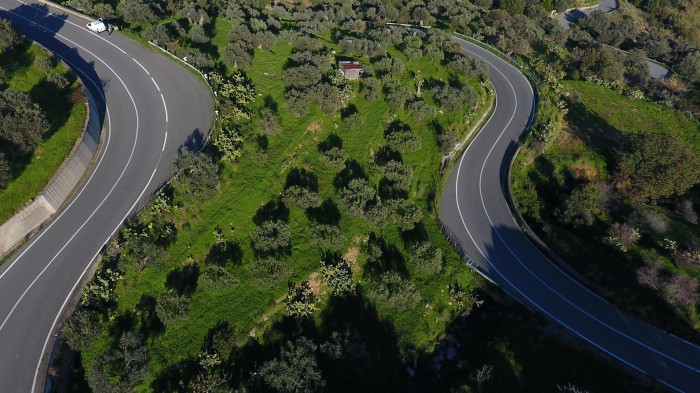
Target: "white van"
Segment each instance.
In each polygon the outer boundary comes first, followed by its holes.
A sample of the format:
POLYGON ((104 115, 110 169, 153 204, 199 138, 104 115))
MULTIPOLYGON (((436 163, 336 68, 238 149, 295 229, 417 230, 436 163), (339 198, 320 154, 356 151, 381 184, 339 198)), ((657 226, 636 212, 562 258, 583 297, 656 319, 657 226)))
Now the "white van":
POLYGON ((106 24, 103 22, 102 18, 90 22, 86 25, 89 30, 99 34, 100 33, 107 30, 106 24))

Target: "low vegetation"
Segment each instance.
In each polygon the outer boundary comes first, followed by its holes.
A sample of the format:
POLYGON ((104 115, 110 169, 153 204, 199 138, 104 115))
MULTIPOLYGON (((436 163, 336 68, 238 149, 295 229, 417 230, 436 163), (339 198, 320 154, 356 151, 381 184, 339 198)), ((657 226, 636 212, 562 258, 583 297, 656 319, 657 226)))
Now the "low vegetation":
POLYGON ((513 186, 516 202, 539 236, 560 255, 618 306, 660 327, 696 341, 700 330, 698 315, 700 296, 698 291, 697 240, 700 235, 696 210, 700 140, 700 123, 682 113, 647 102, 619 96, 610 89, 583 82, 564 82, 565 95, 569 109, 563 125, 547 145, 533 140, 520 154, 514 165, 513 186))
MULTIPOLYGON (((80 361, 93 391, 114 391, 118 385, 139 391, 408 391, 518 391, 651 390, 607 363, 598 361, 543 333, 544 321, 502 305, 483 305, 477 282, 438 229, 435 202, 441 189, 440 163, 490 106, 485 64, 459 56, 444 29, 467 33, 530 65, 527 73, 540 84, 539 111, 532 128, 533 157, 563 141, 558 131, 564 120, 572 124, 586 97, 571 95, 562 79, 586 80, 630 97, 647 97, 697 115, 699 106, 691 68, 679 67, 684 76, 649 84, 643 52, 623 56, 594 40, 594 26, 578 26, 567 32, 547 14, 549 9, 567 7, 570 1, 530 3, 521 0, 460 2, 435 0, 405 2, 313 0, 309 2, 219 1, 70 0, 70 4, 97 16, 107 16, 125 32, 155 42, 206 72, 219 97, 222 121, 204 153, 182 152, 173 167, 173 179, 107 248, 101 267, 64 334, 71 347, 82 349, 80 361), (365 67, 360 81, 347 81, 336 68, 337 60, 357 60, 365 67), (386 26, 388 22, 434 25, 430 30, 386 26), (139 359, 131 369, 121 361, 133 352, 139 359), (581 368, 566 368, 574 357, 581 368)), ((605 154, 595 151, 596 181, 568 183, 568 174, 554 177, 554 195, 566 195, 570 203, 542 201, 539 186, 551 183, 549 176, 529 182, 516 175, 518 202, 530 219, 549 224, 561 216, 583 229, 603 223, 592 248, 624 257, 647 243, 648 233, 605 209, 606 192, 638 174, 607 167, 605 154)), ((693 181, 683 173, 685 159, 673 159, 674 180, 618 189, 624 207, 636 197, 654 208, 643 210, 650 227, 661 228, 656 207, 669 203, 693 181), (655 184, 665 186, 658 195, 655 184)), ((650 263, 648 280, 677 304, 687 304, 687 297, 678 296, 693 283, 666 264, 663 270, 650 263)), ((640 142, 610 153, 631 168, 651 154, 640 142)), ((681 34, 674 37, 674 58, 698 52, 681 34)), ((695 205, 682 199, 677 208, 691 218, 695 205)), ((645 25, 629 39, 652 36, 653 26, 645 25)), ((695 144, 683 134, 668 142, 695 144)), ((687 243, 667 243, 682 251, 687 243)))

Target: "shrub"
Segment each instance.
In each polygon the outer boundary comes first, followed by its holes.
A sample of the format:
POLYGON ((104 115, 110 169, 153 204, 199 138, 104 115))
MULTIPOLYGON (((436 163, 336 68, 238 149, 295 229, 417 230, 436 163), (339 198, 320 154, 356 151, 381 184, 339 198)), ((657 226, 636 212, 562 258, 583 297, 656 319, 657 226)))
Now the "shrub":
POLYGON ((616 247, 625 253, 640 239, 640 234, 638 229, 627 223, 614 223, 609 229, 606 241, 610 244, 616 247))
POLYGON ((319 393, 325 391, 326 382, 323 378, 316 356, 317 347, 311 340, 305 337, 300 337, 294 342, 287 342, 281 351, 279 358, 268 361, 263 364, 255 375, 268 390, 281 393, 298 393, 302 392, 313 393, 319 393))
POLYGON ((227 288, 232 288, 238 284, 239 280, 229 269, 224 266, 213 264, 207 264, 204 268, 202 273, 199 277, 198 283, 203 289, 210 290, 219 290, 227 288))
POLYGON ((310 228, 311 240, 310 238, 311 243, 323 250, 338 251, 342 249, 346 240, 343 232, 337 226, 324 224, 311 224, 310 228))
POLYGON ((410 127, 404 124, 396 124, 391 126, 385 133, 385 139, 391 149, 404 153, 414 152, 421 148, 422 145, 420 137, 412 133, 410 127))
POLYGON ((309 208, 315 208, 321 205, 322 201, 318 194, 305 188, 296 185, 290 187, 285 190, 282 199, 285 205, 298 207, 305 210, 309 208))
POLYGON ((0 188, 5 188, 7 185, 11 177, 11 170, 8 162, 5 157, 4 153, 0 152, 0 188))
POLYGON ((422 212, 416 205, 405 199, 392 199, 385 202, 385 206, 393 224, 397 225, 400 229, 405 231, 414 229, 416 223, 420 222, 422 218, 422 212))
POLYGON ((275 286, 279 283, 288 280, 292 274, 292 268, 290 267, 282 261, 274 257, 267 257, 254 260, 249 266, 249 272, 258 285, 271 288, 275 286))
POLYGON ((380 278, 371 288, 368 295, 373 300, 387 307, 397 311, 401 311, 414 308, 421 303, 421 296, 417 289, 413 283, 401 277, 398 273, 392 272, 385 272, 380 278))
POLYGON ((261 251, 272 251, 289 246, 291 238, 291 232, 287 224, 279 220, 274 221, 265 221, 251 232, 251 238, 255 249, 261 251))
POLYGON ((93 340, 100 333, 99 322, 99 318, 96 312, 80 308, 74 312, 64 325, 62 329, 62 336, 71 348, 77 351, 81 351, 89 347, 93 340))
POLYGON ((344 261, 335 264, 331 263, 321 263, 321 276, 323 280, 330 288, 335 296, 343 297, 350 296, 355 294, 355 285, 352 279, 352 272, 349 265, 344 261))
POLYGON ((352 179, 347 186, 343 189, 341 197, 341 205, 347 209, 351 213, 357 216, 363 215, 368 205, 374 198, 376 193, 374 188, 370 185, 368 181, 359 177, 358 179, 352 179))
POLYGON ((175 178, 173 183, 177 189, 182 192, 184 196, 189 197, 205 198, 215 192, 219 180, 218 173, 219 168, 212 158, 206 154, 201 152, 193 152, 184 147, 180 149, 178 156, 171 166, 170 170, 171 176, 175 178))
POLYGON ((319 159, 322 164, 326 165, 335 169, 339 171, 343 170, 346 166, 346 162, 349 157, 347 153, 344 149, 337 147, 333 147, 326 151, 321 155, 319 159))
POLYGON ((222 160, 233 162, 242 156, 243 148, 243 138, 238 131, 231 127, 222 127, 214 140, 214 144, 217 148, 222 156, 222 160))
POLYGON ((666 298, 670 303, 683 307, 694 307, 700 299, 700 293, 698 293, 698 289, 699 285, 697 279, 681 274, 676 274, 664 287, 664 294, 666 298))
POLYGON ((301 284, 290 289, 289 293, 284 302, 289 315, 296 318, 305 318, 311 316, 316 309, 316 307, 314 303, 315 297, 311 289, 308 281, 303 281, 301 284))
POLYGON ((391 184, 394 189, 401 191, 408 192, 411 186, 413 177, 413 168, 400 161, 391 160, 381 167, 381 171, 385 179, 391 184))
POLYGON ((273 135, 277 133, 281 128, 278 117, 275 112, 271 109, 267 107, 260 108, 260 118, 258 124, 261 129, 265 135, 273 135))
POLYGON ((178 295, 175 291, 170 290, 160 295, 157 301, 155 310, 158 317, 166 326, 175 324, 183 321, 187 318, 187 314, 189 307, 189 297, 178 295))
POLYGON ((124 19, 127 23, 153 23, 157 18, 157 17, 149 5, 149 4, 141 0, 121 0, 117 6, 116 10, 124 19))
POLYGON ((700 160, 688 143, 674 135, 663 133, 650 133, 638 137, 633 141, 633 151, 620 155, 616 178, 618 188, 622 189, 635 204, 654 203, 661 198, 681 194, 700 181, 700 160))
POLYGON ((423 275, 431 275, 439 273, 443 267, 443 255, 442 250, 430 242, 423 242, 414 246, 411 256, 411 262, 416 273, 423 275))
POLYGON ((684 220, 691 223, 696 224, 698 223, 698 214, 694 208, 692 200, 688 199, 684 199, 679 202, 677 210, 679 214, 683 217, 684 220))
POLYGON ((65 89, 69 84, 68 80, 63 74, 59 73, 53 73, 48 75, 46 79, 47 81, 58 89, 61 90, 65 89))
POLYGON ((47 73, 54 67, 54 63, 52 58, 51 57, 43 56, 39 56, 35 58, 34 65, 38 70, 44 73, 47 73))
POLYGON ((95 275, 92 280, 88 283, 81 299, 81 306, 88 308, 92 308, 98 310, 103 311, 115 300, 114 289, 118 280, 123 276, 116 270, 103 267, 95 275))
POLYGON ((416 120, 421 121, 435 117, 437 113, 434 107, 429 105, 424 101, 420 99, 409 102, 406 107, 408 114, 416 120))

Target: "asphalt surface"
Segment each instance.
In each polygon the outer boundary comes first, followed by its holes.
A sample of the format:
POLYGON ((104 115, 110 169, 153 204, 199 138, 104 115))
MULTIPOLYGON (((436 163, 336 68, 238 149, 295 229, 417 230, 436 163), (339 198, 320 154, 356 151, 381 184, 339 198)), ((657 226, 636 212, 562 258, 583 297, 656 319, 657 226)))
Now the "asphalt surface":
POLYGON ((40 370, 45 363, 62 315, 79 282, 102 247, 130 213, 141 207, 167 176, 169 164, 184 143, 199 140, 208 131, 213 117, 212 102, 207 88, 189 71, 162 55, 147 49, 119 34, 94 34, 85 29, 86 20, 72 16, 68 16, 39 4, 29 4, 16 0, 0 0, 0 17, 9 19, 27 35, 61 57, 79 72, 86 85, 99 100, 100 115, 104 122, 104 143, 93 170, 75 197, 45 229, 31 239, 6 262, 0 268, 0 393, 43 391, 45 376, 40 370))
POLYGON ((594 7, 582 9, 575 9, 558 14, 557 18, 564 29, 568 30, 570 28, 570 24, 580 19, 589 15, 593 12, 598 11, 605 13, 611 12, 617 9, 619 5, 617 0, 600 0, 599 4, 594 7))
POLYGON ((490 63, 490 77, 497 95, 497 102, 494 114, 464 153, 451 173, 441 198, 440 217, 451 236, 482 271, 510 295, 530 309, 551 318, 585 342, 643 374, 647 374, 673 389, 687 392, 698 391, 700 384, 700 347, 682 340, 642 322, 620 311, 564 273, 534 246, 521 230, 512 215, 507 202, 507 172, 520 136, 524 133, 533 109, 533 92, 525 77, 515 68, 495 55, 477 46, 458 39, 465 55, 480 58, 490 63))

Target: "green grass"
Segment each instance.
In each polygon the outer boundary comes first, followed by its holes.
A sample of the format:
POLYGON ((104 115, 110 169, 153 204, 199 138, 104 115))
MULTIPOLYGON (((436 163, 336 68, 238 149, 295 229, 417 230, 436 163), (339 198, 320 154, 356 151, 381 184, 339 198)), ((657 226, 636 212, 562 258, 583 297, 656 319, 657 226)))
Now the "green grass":
MULTIPOLYGON (((603 242, 608 226, 617 221, 625 220, 629 213, 623 211, 611 212, 612 218, 602 213, 593 225, 588 227, 574 228, 561 224, 550 213, 562 204, 569 183, 573 181, 612 181, 616 152, 626 149, 629 137, 654 132, 674 134, 689 142, 700 155, 700 123, 682 113, 655 103, 624 97, 607 88, 581 81, 563 81, 564 89, 571 99, 565 125, 545 147, 534 142, 521 150, 513 165, 512 187, 516 203, 538 235, 560 256, 576 270, 592 282, 609 299, 620 308, 636 315, 660 327, 693 340, 700 338, 700 328, 695 311, 672 306, 663 300, 659 293, 640 286, 636 281, 636 270, 648 255, 662 262, 668 272, 679 271, 662 245, 662 236, 678 241, 682 248, 689 248, 700 235, 700 227, 683 221, 675 212, 672 203, 662 202, 653 209, 668 219, 668 231, 662 235, 645 235, 632 251, 624 254, 616 252, 603 242), (539 211, 545 216, 547 223, 539 222, 539 211)), ((697 278, 698 271, 687 271, 697 278)))
MULTIPOLYGON (((44 110, 50 123, 50 128, 45 139, 35 150, 30 160, 13 166, 13 177, 6 188, 0 191, 0 222, 7 220, 43 189, 67 157, 83 130, 84 121, 87 115, 87 107, 83 104, 74 104, 68 101, 69 91, 63 95, 49 97, 39 88, 45 74, 33 66, 34 58, 48 56, 40 46, 31 45, 17 50, 22 53, 12 54, 11 58, 4 56, 0 57, 0 67, 6 70, 8 77, 8 88, 20 91, 28 91, 32 97, 44 110)), ((59 64, 50 71, 67 74, 67 70, 59 64)), ((76 90, 83 88, 78 82, 74 82, 69 89, 76 90)))
MULTIPOLYGON (((282 190, 287 175, 292 168, 303 168, 318 175, 320 197, 338 200, 339 193, 332 184, 336 171, 320 165, 317 145, 333 132, 342 138, 344 148, 363 168, 373 184, 377 184, 381 174, 369 161, 372 154, 385 144, 383 132, 390 109, 383 101, 369 102, 358 94, 351 102, 365 118, 365 127, 354 132, 346 128, 338 114, 327 116, 314 106, 306 117, 296 118, 288 112, 284 104, 283 68, 293 48, 281 39, 270 51, 257 50, 248 74, 261 96, 253 106, 261 106, 264 99, 273 99, 278 105, 282 131, 270 138, 265 159, 255 153, 254 132, 248 129, 244 157, 233 165, 225 165, 220 186, 214 196, 202 201, 185 203, 175 214, 174 221, 178 228, 177 240, 168 248, 169 257, 160 267, 143 269, 129 268, 115 290, 120 303, 114 315, 122 315, 133 312, 143 295, 156 297, 165 290, 165 279, 170 271, 185 264, 189 254, 202 263, 213 244, 215 227, 234 228, 230 238, 239 243, 243 253, 242 264, 229 266, 239 281, 234 287, 218 291, 197 290, 192 297, 187 320, 181 324, 167 327, 163 333, 149 338, 148 346, 152 361, 150 367, 152 379, 169 366, 198 353, 208 330, 218 322, 228 321, 241 345, 248 339, 250 330, 257 329, 259 336, 271 322, 264 320, 263 315, 272 316, 284 306, 274 301, 287 293, 287 283, 282 283, 271 289, 257 287, 246 267, 255 255, 248 240, 254 226, 252 218, 261 205, 277 197, 282 190)), ((426 236, 445 251, 446 263, 444 271, 433 278, 415 277, 423 301, 412 309, 396 311, 379 307, 379 315, 393 323, 403 347, 429 351, 455 312, 446 290, 447 284, 457 281, 471 289, 474 285, 472 274, 452 249, 437 226, 434 216, 428 212, 428 196, 440 187, 439 165, 441 154, 432 131, 427 124, 414 122, 402 111, 395 115, 409 124, 422 141, 422 150, 403 155, 404 162, 414 167, 414 179, 410 195, 425 211, 422 223, 426 236)), ((292 231, 292 252, 284 261, 295 270, 291 281, 298 283, 319 269, 320 253, 309 241, 309 220, 303 211, 292 207, 288 222, 292 231)), ((346 235, 345 250, 353 246, 353 238, 363 239, 372 231, 379 233, 390 244, 396 246, 407 260, 410 245, 396 228, 390 227, 383 231, 342 211, 339 227, 346 235)), ((424 77, 447 78, 447 71, 423 59, 411 63, 395 50, 391 53, 407 61, 409 71, 420 69, 424 77)), ((83 356, 85 365, 101 354, 114 338, 103 334, 83 356)), ((438 121, 445 127, 454 127, 462 137, 470 127, 456 115, 438 115, 438 121)), ((477 119, 489 106, 490 102, 480 101, 477 119)), ((412 90, 412 78, 406 72, 402 82, 412 90)), ((476 92, 484 93, 478 81, 473 81, 476 92)), ((149 380, 140 385, 140 391, 148 391, 149 380)), ((358 260, 361 271, 363 257, 358 260)))

